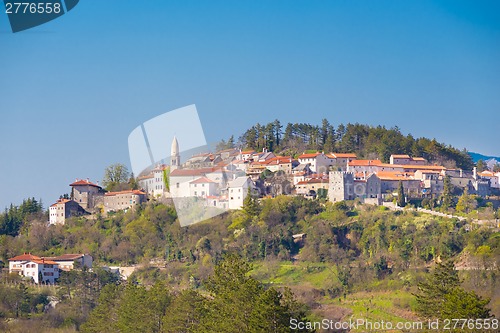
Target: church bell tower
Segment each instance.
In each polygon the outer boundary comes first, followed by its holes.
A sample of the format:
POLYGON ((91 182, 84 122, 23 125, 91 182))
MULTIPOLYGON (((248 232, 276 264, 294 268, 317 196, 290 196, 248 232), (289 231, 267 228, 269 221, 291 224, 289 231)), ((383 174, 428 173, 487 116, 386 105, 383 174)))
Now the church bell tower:
POLYGON ((171 171, 180 167, 180 160, 179 145, 177 140, 175 136, 174 136, 171 147, 171 171))

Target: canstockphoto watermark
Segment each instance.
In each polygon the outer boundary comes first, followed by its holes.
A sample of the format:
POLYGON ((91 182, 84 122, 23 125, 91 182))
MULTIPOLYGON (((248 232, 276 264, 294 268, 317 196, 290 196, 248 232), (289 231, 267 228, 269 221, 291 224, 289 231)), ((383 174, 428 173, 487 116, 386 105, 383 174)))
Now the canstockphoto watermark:
POLYGON ((441 320, 437 319, 433 319, 425 321, 404 321, 394 322, 381 320, 377 321, 366 319, 352 319, 344 321, 337 321, 329 319, 324 319, 320 321, 301 321, 291 317, 289 327, 293 330, 317 330, 342 331, 359 330, 365 332, 375 332, 396 330, 415 331, 462 330, 467 330, 472 331, 479 330, 496 332, 499 328, 499 320, 495 318, 477 319, 447 319, 441 320))
POLYGON ((375 331, 392 330, 396 329, 399 330, 423 330, 426 326, 424 322, 420 321, 410 322, 396 322, 396 323, 388 321, 373 321, 365 319, 353 319, 346 321, 337 321, 329 319, 324 319, 320 321, 301 321, 292 317, 290 320, 290 329, 295 330, 302 330, 306 329, 311 330, 336 330, 340 331, 347 330, 375 331))
POLYGON ((79 0, 4 0, 5 13, 7 14, 11 28, 14 33, 32 28, 43 24, 53 20, 63 15, 73 9, 79 2, 79 0))

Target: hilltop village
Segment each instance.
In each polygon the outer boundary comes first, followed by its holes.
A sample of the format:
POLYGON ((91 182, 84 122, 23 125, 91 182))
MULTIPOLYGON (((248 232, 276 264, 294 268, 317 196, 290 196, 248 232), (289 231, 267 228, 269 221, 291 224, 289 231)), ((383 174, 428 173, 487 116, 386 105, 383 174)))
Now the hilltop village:
POLYGON ((354 153, 320 152, 307 152, 297 156, 280 156, 271 151, 264 150, 260 152, 252 150, 228 149, 212 153, 208 152, 192 156, 181 164, 179 143, 174 136, 171 146, 170 164, 160 164, 136 177, 139 190, 128 190, 116 192, 107 192, 96 182, 92 182, 88 179, 76 179, 71 185, 71 197, 60 199, 50 207, 49 224, 61 224, 69 217, 98 213, 107 214, 118 211, 131 209, 148 200, 169 200, 177 198, 190 198, 203 202, 208 207, 215 207, 225 209, 238 209, 242 207, 245 199, 249 194, 256 197, 272 197, 278 195, 298 195, 313 199, 321 196, 333 202, 358 199, 363 203, 378 205, 394 200, 398 190, 402 186, 406 202, 414 199, 421 200, 426 198, 437 199, 443 192, 447 180, 455 192, 465 192, 483 197, 500 193, 500 172, 454 169, 432 164, 422 157, 397 154, 391 154, 389 164, 377 159, 373 160, 358 159, 354 153))

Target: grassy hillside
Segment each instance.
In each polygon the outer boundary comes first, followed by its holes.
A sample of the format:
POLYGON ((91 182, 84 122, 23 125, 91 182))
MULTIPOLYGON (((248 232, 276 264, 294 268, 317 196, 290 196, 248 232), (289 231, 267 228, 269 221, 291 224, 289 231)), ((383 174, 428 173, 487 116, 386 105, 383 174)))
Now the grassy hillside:
MULTIPOLYGON (((253 265, 249 274, 267 288, 272 287, 283 293, 289 287, 300 303, 305 305, 310 319, 320 318, 343 319, 350 317, 399 321, 417 318, 414 294, 418 284, 427 278, 436 261, 454 260, 463 267, 468 267, 465 263, 473 263, 481 269, 459 272, 463 288, 492 299, 489 305, 495 315, 500 316, 500 304, 498 294, 498 260, 500 253, 500 234, 496 230, 475 227, 465 228, 466 222, 423 214, 408 210, 396 212, 377 207, 348 202, 334 204, 295 197, 280 197, 262 200, 256 207, 228 213, 208 221, 184 228, 180 227, 173 208, 154 202, 146 203, 138 210, 94 219, 72 218, 63 226, 46 227, 39 220, 39 211, 25 216, 17 236, 0 235, 0 254, 4 263, 10 257, 23 252, 31 252, 40 255, 83 252, 92 254, 96 265, 137 265, 137 270, 128 281, 147 288, 161 282, 175 295, 186 288, 205 296, 208 291, 206 281, 213 276, 215 268, 227 254, 236 253, 253 265), (305 233, 303 241, 294 241, 293 234, 305 233)), ((98 304, 102 287, 110 282, 110 277, 102 273, 68 278, 52 294, 62 302, 55 308, 46 313, 37 309, 36 304, 26 310, 25 318, 38 318, 51 328, 79 328, 98 304), (87 297, 85 311, 77 311, 79 297, 87 297), (68 319, 60 321, 54 317, 68 319)), ((16 313, 7 303, 0 310, 6 318, 16 313)), ((31 298, 38 297, 35 289, 31 298)))

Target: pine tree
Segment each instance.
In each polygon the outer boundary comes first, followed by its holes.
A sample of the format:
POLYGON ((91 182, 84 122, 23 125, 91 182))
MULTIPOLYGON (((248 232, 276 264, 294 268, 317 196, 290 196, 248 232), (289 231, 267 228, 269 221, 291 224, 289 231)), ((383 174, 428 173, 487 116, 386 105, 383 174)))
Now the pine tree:
POLYGON ((448 261, 443 263, 438 263, 431 275, 427 279, 426 281, 418 284, 418 292, 415 294, 417 302, 417 312, 424 317, 429 318, 449 319, 456 318, 462 318, 466 319, 471 318, 486 318, 490 317, 489 311, 486 307, 490 300, 484 300, 473 292, 465 291, 460 285, 461 282, 458 276, 458 271, 456 270, 452 261, 448 261))
POLYGON ((481 160, 478 160, 476 164, 477 172, 482 172, 488 169, 488 168, 484 160, 480 159, 481 160))
POLYGON ((451 188, 452 186, 451 181, 449 176, 447 174, 444 179, 444 183, 443 192, 441 196, 441 206, 442 210, 446 211, 450 208, 452 207, 452 199, 451 188))
POLYGON ((122 288, 114 284, 109 284, 102 288, 97 305, 93 310, 85 323, 81 327, 81 331, 85 333, 118 332, 118 328, 116 326, 117 314, 117 310, 120 292, 122 288))
POLYGON ((207 305, 206 307, 207 300, 195 290, 186 289, 182 291, 174 298, 165 315, 163 318, 163 328, 162 332, 169 333, 190 333, 199 332, 199 326, 202 319, 207 313, 207 305))
POLYGON ((467 186, 459 199, 456 206, 456 211, 461 213, 465 213, 467 214, 472 210, 475 208, 476 201, 473 196, 470 195, 469 196, 467 186))
POLYGON ((400 207, 405 207, 406 203, 404 189, 402 181, 399 181, 398 190, 397 205, 400 207))
POLYGON ((247 193, 247 194, 243 202, 243 205, 242 210, 249 219, 253 219, 254 217, 258 215, 260 209, 260 205, 258 200, 254 194, 253 195, 251 187, 249 187, 247 193))

